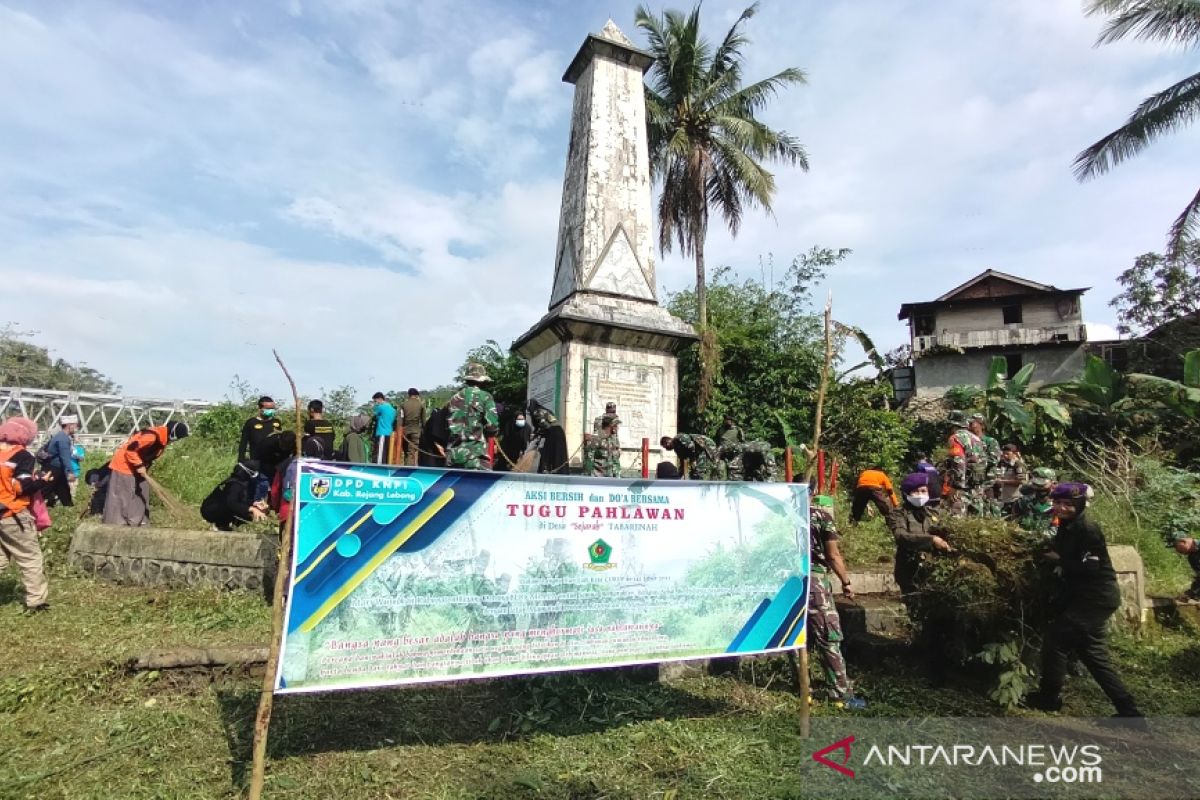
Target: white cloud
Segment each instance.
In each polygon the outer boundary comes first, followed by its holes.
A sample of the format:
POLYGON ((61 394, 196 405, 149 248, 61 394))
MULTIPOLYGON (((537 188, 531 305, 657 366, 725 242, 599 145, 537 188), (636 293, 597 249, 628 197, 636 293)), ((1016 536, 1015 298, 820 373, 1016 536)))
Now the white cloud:
MULTIPOLYGON (((545 6, 475 0, 450 5, 412 0, 289 0, 196 17, 178 7, 78 1, 0 7, 0 182, 0 279, 31 303, 18 305, 14 317, 65 358, 89 361, 132 391, 218 397, 234 372, 279 391, 269 348, 278 345, 309 390, 349 382, 364 391, 448 380, 466 348, 489 337, 508 342, 544 313, 551 277, 572 91, 559 78, 586 31, 598 30, 610 13, 635 41, 632 11, 586 2, 545 6)), ((1065 286, 1091 286, 1084 312, 1100 326, 1111 326, 1115 277, 1137 254, 1161 247, 1166 228, 1194 190, 1194 179, 1175 167, 1194 150, 1196 128, 1168 140, 1098 181, 1079 186, 1069 172, 1074 153, 1118 124, 1139 99, 1182 75, 1183 57, 1142 42, 1092 48, 1101 21, 1083 18, 1077 0, 1027 0, 936 9, 879 0, 800 7, 776 0, 751 22, 750 78, 798 63, 809 71, 810 85, 785 92, 765 116, 809 145, 813 172, 779 169, 775 218, 750 212, 736 241, 713 219, 707 261, 753 271, 766 252, 782 263, 816 243, 856 251, 830 278, 837 316, 864 327, 881 347, 898 344, 906 331, 894 317, 901 301, 929 299, 988 266, 1065 286)), ((671 254, 659 260, 659 281, 674 289, 691 283, 692 266, 671 254)), ((746 3, 712 0, 704 8, 715 36, 746 3)))

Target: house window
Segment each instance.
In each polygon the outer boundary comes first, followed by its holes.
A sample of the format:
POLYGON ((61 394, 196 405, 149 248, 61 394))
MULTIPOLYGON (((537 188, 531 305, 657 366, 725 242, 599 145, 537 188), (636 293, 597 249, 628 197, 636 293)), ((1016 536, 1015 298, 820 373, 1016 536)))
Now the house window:
POLYGON ((935 328, 935 320, 933 314, 923 314, 915 316, 914 321, 915 335, 920 336, 929 336, 934 334, 935 328))
POLYGON ((1022 309, 1020 303, 1002 306, 1003 324, 1019 324, 1023 322, 1022 309))
POLYGON ((1011 379, 1022 367, 1022 356, 1019 352, 1014 354, 1006 354, 1004 357, 1006 361, 1006 378, 1011 379))

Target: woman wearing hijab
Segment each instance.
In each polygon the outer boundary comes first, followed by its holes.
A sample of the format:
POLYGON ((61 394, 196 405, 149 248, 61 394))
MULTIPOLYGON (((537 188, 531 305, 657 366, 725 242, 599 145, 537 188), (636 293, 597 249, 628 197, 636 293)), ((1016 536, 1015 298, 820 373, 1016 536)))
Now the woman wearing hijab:
POLYGON ((25 592, 25 604, 28 612, 48 611, 48 587, 35 519, 30 510, 35 494, 49 487, 49 483, 38 476, 36 458, 26 448, 37 437, 38 429, 34 422, 24 417, 13 417, 0 424, 0 572, 11 562, 15 564, 20 573, 25 592))
POLYGON ((221 531, 231 531, 245 523, 265 518, 265 502, 259 503, 254 502, 255 491, 259 474, 259 463, 251 458, 238 463, 229 477, 212 490, 202 503, 200 509, 201 517, 221 531))
POLYGON ((526 451, 531 437, 531 430, 527 422, 527 417, 524 409, 518 409, 515 415, 508 422, 498 442, 499 452, 493 466, 493 471, 510 471, 526 451))
MULTIPOLYGON (((888 516, 888 526, 896 542, 894 576, 911 616, 918 589, 916 580, 926 553, 953 551, 951 545, 940 534, 937 514, 928 507, 930 496, 927 473, 915 472, 905 476, 900 485, 902 501, 888 516)), ((915 646, 926 657, 926 669, 935 685, 943 680, 950 658, 944 650, 953 618, 935 613, 923 619, 915 646)), ((954 609, 946 609, 951 615, 954 609)))
POLYGON ((544 474, 566 474, 569 458, 564 430, 555 415, 535 400, 529 402, 529 417, 533 420, 535 440, 534 444, 540 452, 537 472, 544 474))

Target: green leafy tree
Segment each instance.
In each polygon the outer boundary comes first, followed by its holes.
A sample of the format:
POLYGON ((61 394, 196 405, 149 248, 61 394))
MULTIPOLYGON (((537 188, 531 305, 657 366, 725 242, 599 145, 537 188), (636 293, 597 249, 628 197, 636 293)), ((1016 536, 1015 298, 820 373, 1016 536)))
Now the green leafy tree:
POLYGON ((527 392, 527 362, 515 353, 504 349, 494 340, 489 340, 482 345, 471 349, 459 371, 458 377, 461 382, 469 363, 482 364, 491 380, 488 388, 497 402, 509 406, 519 406, 525 403, 527 392))
POLYGON ((32 334, 19 331, 9 323, 0 329, 0 385, 57 390, 112 394, 118 392, 120 387, 105 375, 86 365, 76 365, 59 358, 52 358, 46 348, 35 345, 25 340, 32 334))
POLYGON ((658 207, 660 246, 665 253, 677 242, 683 255, 694 257, 696 274, 696 319, 701 331, 702 359, 711 366, 705 371, 699 402, 703 409, 715 377, 713 367, 715 342, 707 330, 709 321, 704 248, 710 213, 714 208, 724 219, 732 234, 737 234, 746 207, 760 207, 769 212, 776 190, 775 177, 763 165, 772 160, 808 169, 808 158, 802 145, 786 132, 773 130, 757 117, 782 88, 806 81, 802 71, 792 67, 759 81, 744 85, 743 68, 748 40, 742 25, 758 12, 756 3, 745 9, 716 47, 701 35, 699 4, 689 14, 669 9, 659 17, 640 5, 634 18, 647 37, 648 50, 655 58, 646 92, 648 139, 652 175, 661 188, 658 207))
POLYGON ((989 433, 1002 442, 1015 442, 1021 444, 1023 450, 1047 458, 1060 453, 1065 445, 1065 435, 1072 422, 1069 408, 1053 396, 1046 396, 1031 388, 1030 381, 1037 365, 1028 363, 1012 377, 1007 379, 1007 364, 1004 358, 998 357, 991 362, 987 387, 954 387, 946 393, 946 400, 956 407, 982 412, 987 420, 989 433))
MULTIPOLYGON (((800 436, 811 430, 811 414, 822 358, 820 320, 807 309, 803 291, 792 289, 795 282, 805 282, 800 273, 806 269, 795 263, 784 280, 769 284, 762 277, 737 280, 727 266, 714 271, 709 286, 710 311, 721 360, 709 404, 702 410, 699 403, 704 372, 700 356, 694 348, 680 356, 680 431, 712 434, 725 413, 734 417, 750 439, 760 439, 783 445, 777 411, 800 436)), ((695 311, 696 297, 692 289, 669 296, 668 309, 683 318, 695 311)))
POLYGON ((864 469, 878 465, 891 475, 902 474, 904 462, 911 447, 914 420, 891 409, 894 397, 890 382, 881 378, 841 381, 830 384, 826 400, 822 445, 839 464, 839 477, 844 486, 849 484, 864 469))
POLYGON ((1170 322, 1200 311, 1200 242, 1190 240, 1181 246, 1179 256, 1173 259, 1157 253, 1147 253, 1137 257, 1133 265, 1117 277, 1124 290, 1109 304, 1117 310, 1119 320, 1118 329, 1121 334, 1143 333, 1170 322))
MULTIPOLYGON (((1171 86, 1145 99, 1133 112, 1122 126, 1093 144, 1078 155, 1075 162, 1076 175, 1082 181, 1105 173, 1118 164, 1135 156, 1160 137, 1186 126, 1200 113, 1200 72, 1196 72, 1171 86)), ((1090 0, 1086 14, 1091 15, 1103 14, 1111 17, 1100 34, 1097 44, 1107 44, 1129 37, 1146 40, 1158 40, 1188 48, 1200 46, 1200 3, 1195 0, 1090 0)), ((1169 232, 1168 252, 1171 257, 1179 258, 1187 239, 1194 233, 1200 217, 1200 191, 1185 206, 1169 232)))

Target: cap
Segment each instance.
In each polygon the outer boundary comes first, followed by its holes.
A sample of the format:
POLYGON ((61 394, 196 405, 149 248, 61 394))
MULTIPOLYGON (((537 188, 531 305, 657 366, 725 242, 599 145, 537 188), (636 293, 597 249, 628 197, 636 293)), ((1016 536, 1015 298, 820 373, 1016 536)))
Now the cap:
POLYGON ((1051 499, 1072 499, 1070 500, 1086 499, 1089 497, 1090 487, 1084 483, 1074 482, 1066 482, 1057 484, 1050 494, 1051 499))
POLYGON ((76 415, 65 415, 60 418, 59 423, 60 425, 75 424, 79 424, 79 417, 76 415))
POLYGON ((975 413, 970 416, 970 422, 979 422, 986 425, 986 419, 983 414, 979 413, 975 413))
POLYGON ((903 493, 908 494, 922 487, 928 487, 929 483, 929 474, 924 472, 913 472, 905 476, 901 481, 900 486, 903 493))
POLYGON ((1042 488, 1048 487, 1057 480, 1055 471, 1049 468, 1043 467, 1033 469, 1029 484, 1035 487, 1042 488))
POLYGON ((959 425, 964 426, 968 424, 968 418, 966 413, 961 410, 951 410, 948 416, 948 423, 954 425, 959 425))
POLYGON ((480 364, 473 362, 467 365, 464 375, 464 380, 480 382, 488 382, 492 379, 486 374, 484 367, 480 364))

